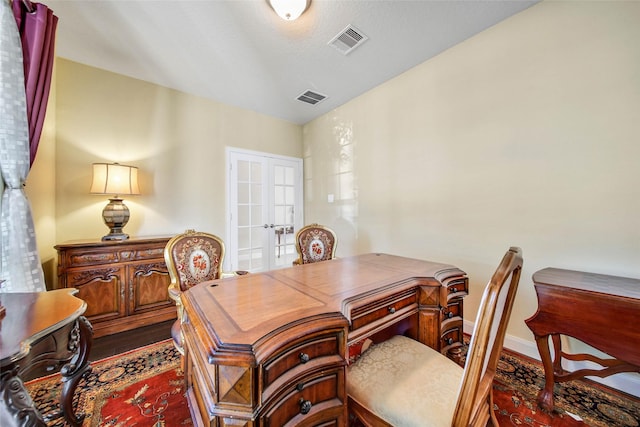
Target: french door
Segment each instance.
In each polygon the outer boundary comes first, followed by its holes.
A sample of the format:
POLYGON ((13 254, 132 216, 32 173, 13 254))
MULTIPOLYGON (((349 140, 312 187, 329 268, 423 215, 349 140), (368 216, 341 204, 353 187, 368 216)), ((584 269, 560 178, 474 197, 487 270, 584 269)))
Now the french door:
POLYGON ((302 175, 302 159, 278 156, 259 152, 227 148, 228 168, 228 215, 227 270, 232 271, 243 270, 253 272, 264 271, 291 266, 297 256, 294 241, 295 233, 302 225, 303 218, 302 175))

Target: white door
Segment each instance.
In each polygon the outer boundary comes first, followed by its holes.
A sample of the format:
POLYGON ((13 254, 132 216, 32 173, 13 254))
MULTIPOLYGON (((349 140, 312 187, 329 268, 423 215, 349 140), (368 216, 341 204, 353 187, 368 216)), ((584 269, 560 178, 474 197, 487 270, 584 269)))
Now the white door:
POLYGON ((302 202, 302 159, 278 156, 265 153, 229 148, 227 154, 229 168, 228 197, 229 220, 226 257, 228 264, 225 269, 230 271, 243 270, 252 272, 265 271, 290 266, 297 256, 294 241, 295 233, 302 225, 303 215, 302 202))

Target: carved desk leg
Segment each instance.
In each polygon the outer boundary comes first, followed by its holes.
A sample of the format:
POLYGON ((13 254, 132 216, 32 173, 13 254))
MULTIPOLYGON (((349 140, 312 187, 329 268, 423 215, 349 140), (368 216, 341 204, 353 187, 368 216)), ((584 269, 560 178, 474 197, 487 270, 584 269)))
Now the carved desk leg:
POLYGON ((2 409, 0 415, 0 423, 3 426, 30 427, 46 427, 46 424, 41 415, 35 407, 29 393, 24 386, 23 382, 18 375, 18 368, 14 363, 11 367, 3 367, 1 372, 0 401, 2 409))
POLYGON ((89 364, 89 355, 91 347, 93 335, 92 325, 83 315, 77 319, 75 324, 71 331, 69 343, 70 350, 75 352, 73 358, 65 365, 61 368, 62 384, 62 389, 60 401, 61 414, 57 413, 51 414, 46 417, 47 421, 56 418, 62 415, 69 424, 75 427, 79 427, 84 419, 86 414, 76 415, 73 410, 72 402, 75 390, 80 380, 90 373, 92 369, 89 364))

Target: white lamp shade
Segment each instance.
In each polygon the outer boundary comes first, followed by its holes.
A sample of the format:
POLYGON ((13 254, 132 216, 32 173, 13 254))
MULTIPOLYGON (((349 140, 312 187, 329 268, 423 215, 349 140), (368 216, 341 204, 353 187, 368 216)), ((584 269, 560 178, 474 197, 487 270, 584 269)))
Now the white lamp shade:
POLYGON ((298 18, 307 8, 311 0, 267 0, 276 13, 283 19, 288 20, 294 20, 298 18))
POLYGON ((121 165, 117 163, 112 164, 102 163, 93 163, 93 179, 90 191, 91 193, 100 194, 125 195, 135 195, 140 194, 138 179, 138 168, 133 166, 121 165))

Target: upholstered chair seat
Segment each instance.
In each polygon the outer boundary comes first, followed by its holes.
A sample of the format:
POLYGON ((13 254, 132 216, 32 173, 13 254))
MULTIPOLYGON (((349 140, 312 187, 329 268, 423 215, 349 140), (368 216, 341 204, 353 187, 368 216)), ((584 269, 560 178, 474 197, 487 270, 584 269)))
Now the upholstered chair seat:
POLYGON ((509 248, 483 293, 470 344, 465 367, 461 367, 444 355, 417 341, 403 336, 395 336, 388 340, 371 346, 347 368, 347 388, 349 412, 367 426, 426 427, 485 427, 489 420, 497 427, 497 422, 493 410, 492 385, 522 268, 522 257, 520 248, 509 248))
POLYGON ((305 264, 328 260, 335 258, 337 239, 336 235, 332 230, 327 227, 314 223, 301 228, 296 234, 295 240, 298 257, 293 263, 295 265, 305 264))
POLYGON ((409 427, 450 427, 463 374, 463 368, 438 352, 410 338, 402 336, 396 336, 388 340, 371 346, 357 361, 348 367, 348 394, 358 404, 369 409, 391 425, 409 427))

